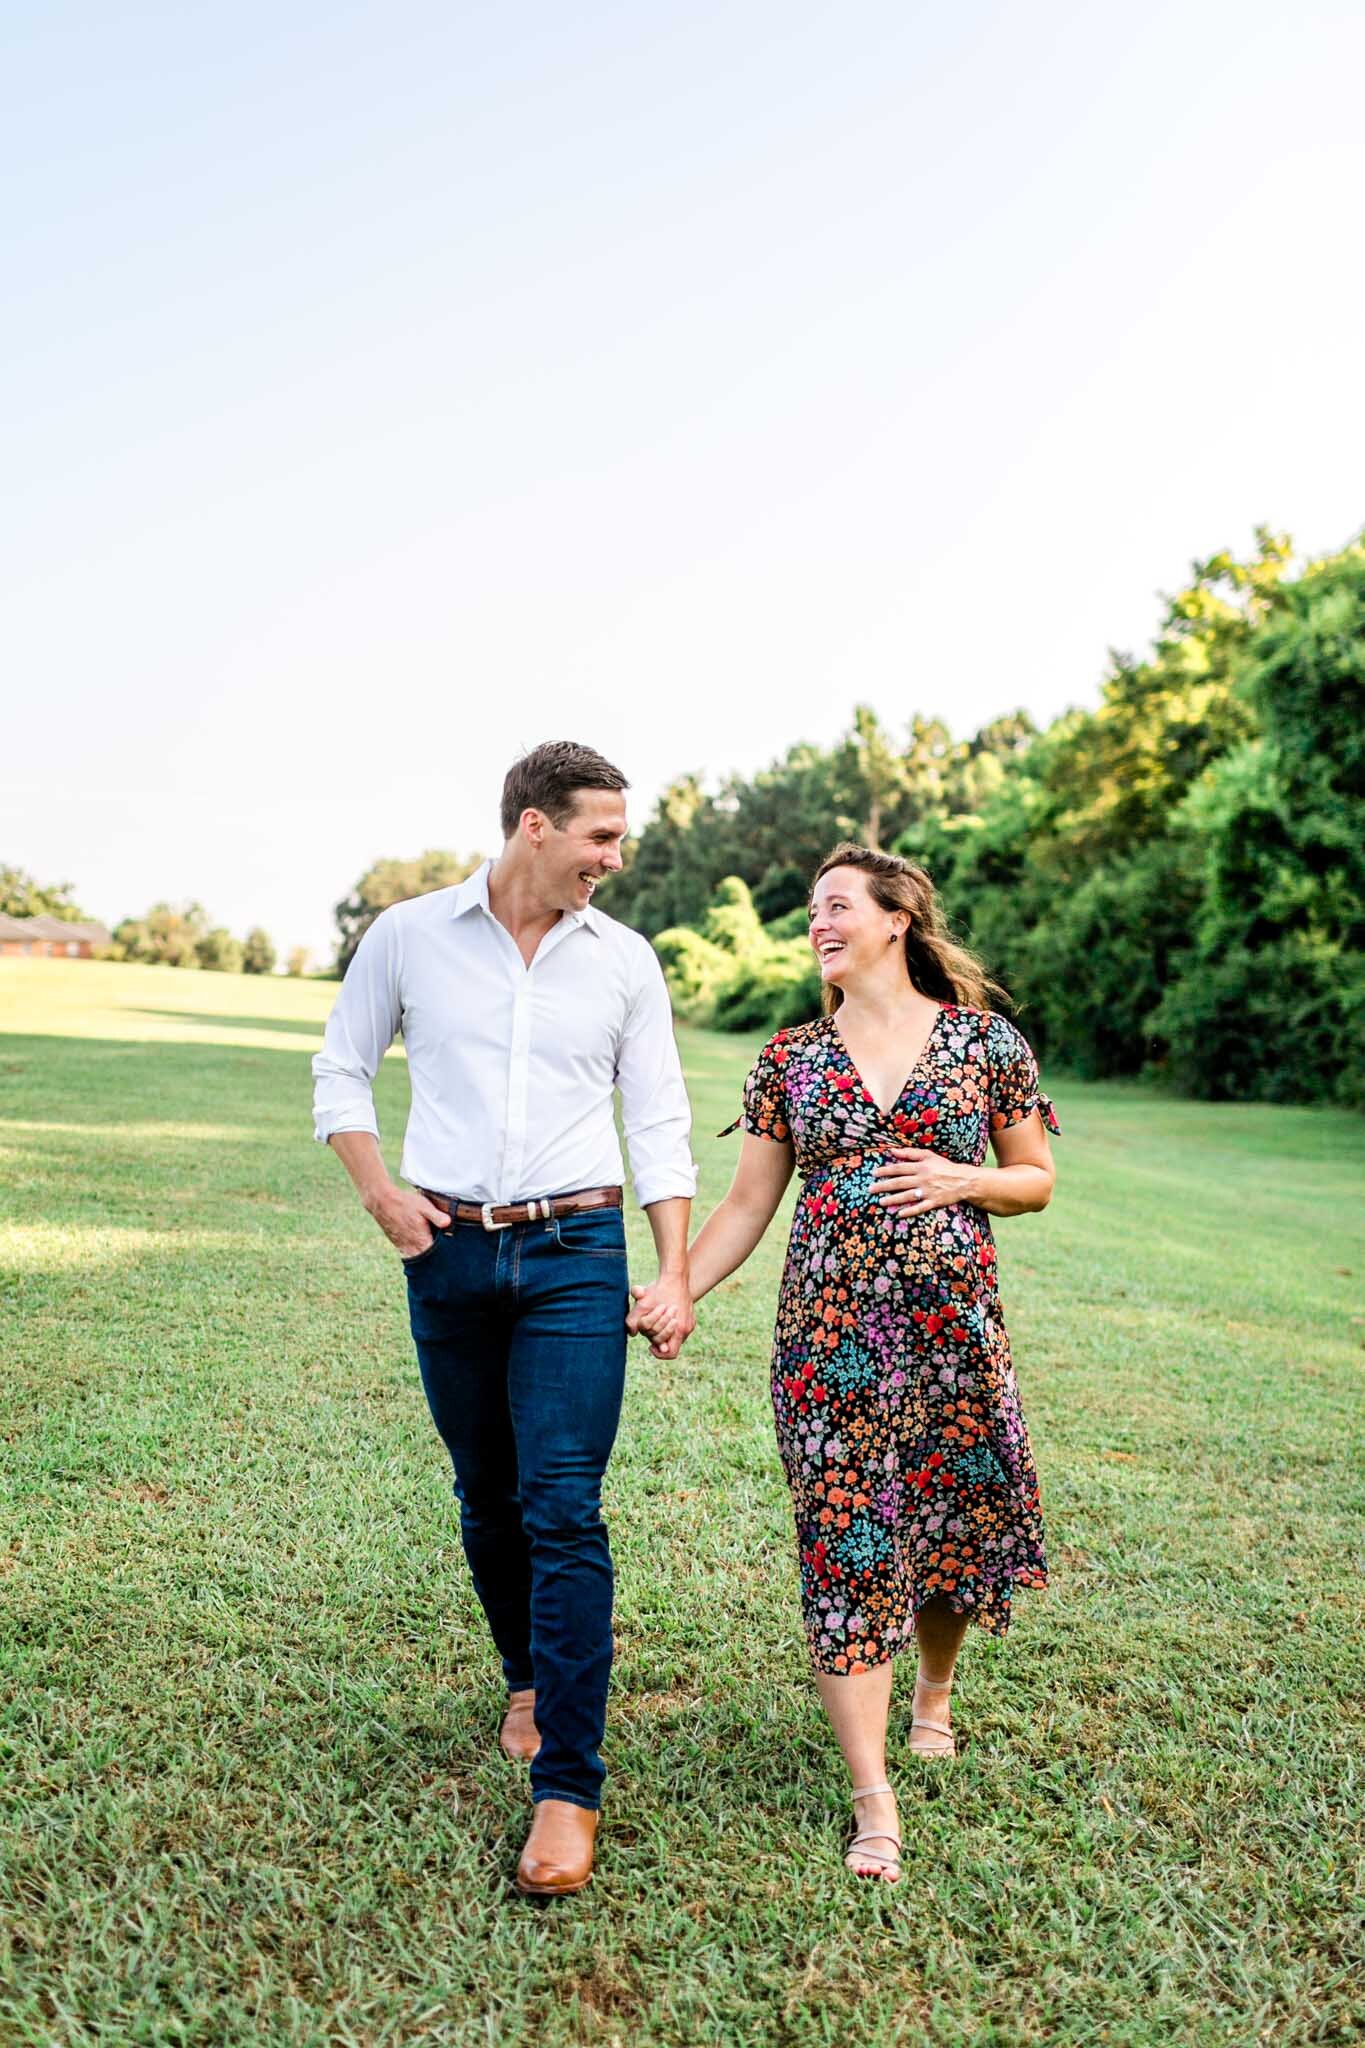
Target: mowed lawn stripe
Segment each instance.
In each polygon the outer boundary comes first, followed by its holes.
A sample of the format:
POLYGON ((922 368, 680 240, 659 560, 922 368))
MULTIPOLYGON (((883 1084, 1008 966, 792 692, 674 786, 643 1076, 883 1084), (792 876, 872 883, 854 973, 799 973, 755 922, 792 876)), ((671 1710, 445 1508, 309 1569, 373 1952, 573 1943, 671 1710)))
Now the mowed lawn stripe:
MULTIPOLYGON (((1190 1103, 1048 1075, 1061 1115, 1059 1194, 1046 1214, 1000 1224, 1002 1286, 1047 1509, 1052 1589, 1020 1598, 1008 1641, 968 1636, 956 1712, 969 1746, 948 1773, 907 1758, 908 1670, 892 1718, 908 1873, 898 1890, 855 1885, 839 1867, 848 1813, 800 1636, 788 1503, 772 1441, 766 1367, 784 1229, 704 1305, 698 1338, 669 1366, 633 1348, 626 1415, 607 1490, 618 1569, 618 1655, 608 1752, 612 1776, 598 1877, 582 1899, 537 1912, 509 1887, 527 1815, 524 1780, 496 1754, 497 1679, 460 1556, 448 1468, 421 1399, 396 1260, 309 1129, 309 1058, 334 991, 325 984, 53 961, 0 969, 0 1763, 0 2042, 194 2043, 1180 2043, 1331 2042, 1352 2036, 1350 1891, 1359 1847, 1361 1123, 1334 1111, 1190 1103)), ((740 1140, 720 1140, 757 1041, 682 1031, 705 1207, 724 1192, 740 1140)), ((396 1164, 406 1090, 398 1054, 378 1086, 388 1152, 396 1164)), ((647 1225, 630 1212, 633 1267, 649 1272, 647 1225)))

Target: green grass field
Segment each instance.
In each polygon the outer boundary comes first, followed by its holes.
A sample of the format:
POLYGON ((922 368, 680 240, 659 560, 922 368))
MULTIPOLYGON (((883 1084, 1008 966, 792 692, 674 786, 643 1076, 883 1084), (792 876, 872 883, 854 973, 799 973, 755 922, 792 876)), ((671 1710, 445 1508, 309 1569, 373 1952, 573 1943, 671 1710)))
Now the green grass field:
MULTIPOLYGON (((1343 2043, 1353 2033, 1350 1896, 1360 1817, 1359 1375, 1364 1125, 1335 1112, 1192 1104, 1050 1076, 1063 1126, 1053 1207, 999 1226, 1004 1294, 1047 1510, 1052 1589, 1020 1596, 1008 1641, 968 1636, 955 1711, 969 1748, 945 1773, 904 1753, 910 1672, 899 1681, 892 1750, 909 1855, 900 1888, 860 1886, 840 1868, 847 1809, 801 1641, 786 1496, 772 1442, 765 1371, 782 1230, 705 1305, 695 1342, 670 1366, 637 1347, 608 1497, 620 1582, 608 1806, 596 1881, 581 1899, 531 1908, 509 1884, 528 1816, 523 1777, 495 1751, 499 1687, 461 1561, 447 1464, 421 1399, 397 1261, 310 1130, 308 1060, 334 991, 326 985, 55 961, 0 966, 0 1438, 0 2043, 11 2044, 1029 2043, 1343 2043)), ((684 1032, 704 1205, 724 1191, 738 1140, 718 1141, 755 1042, 684 1032)), ((380 1076, 381 1115, 395 1160, 407 1085, 399 1057, 380 1076)), ((629 1222, 639 1272, 649 1236, 638 1211, 629 1222)))

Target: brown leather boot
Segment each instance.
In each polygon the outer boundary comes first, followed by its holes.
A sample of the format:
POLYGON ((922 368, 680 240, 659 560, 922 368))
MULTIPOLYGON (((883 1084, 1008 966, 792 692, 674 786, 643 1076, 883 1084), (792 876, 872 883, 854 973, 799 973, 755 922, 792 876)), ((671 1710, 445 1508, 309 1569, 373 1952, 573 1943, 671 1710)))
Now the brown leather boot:
POLYGON ((534 1719, 535 1691, 531 1689, 510 1693, 508 1708, 500 1730, 500 1747, 510 1759, 529 1763, 536 1755, 540 1747, 540 1736, 534 1719))
POLYGON ((547 1799, 537 1802, 532 1827, 521 1856, 516 1879, 517 1889, 527 1896, 555 1896, 583 1890, 592 1874, 598 1813, 563 1800, 547 1799))

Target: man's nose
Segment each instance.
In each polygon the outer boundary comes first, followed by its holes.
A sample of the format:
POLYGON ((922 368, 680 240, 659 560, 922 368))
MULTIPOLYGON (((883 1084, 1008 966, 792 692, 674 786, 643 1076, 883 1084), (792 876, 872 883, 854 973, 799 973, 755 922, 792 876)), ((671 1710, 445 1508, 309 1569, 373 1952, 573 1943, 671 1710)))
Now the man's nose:
POLYGON ((622 856, 619 850, 610 850, 604 854, 603 861, 604 869, 609 872, 620 871, 624 864, 622 856))

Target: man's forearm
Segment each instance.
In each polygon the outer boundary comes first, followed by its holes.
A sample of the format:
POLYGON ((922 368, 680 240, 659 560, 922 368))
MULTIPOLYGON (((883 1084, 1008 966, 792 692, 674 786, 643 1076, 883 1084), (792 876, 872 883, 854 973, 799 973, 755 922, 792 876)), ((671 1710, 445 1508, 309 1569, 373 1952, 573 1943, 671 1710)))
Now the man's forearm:
POLYGON ((691 1203, 687 1197, 670 1197, 651 1204, 645 1210, 654 1239, 660 1276, 682 1277, 687 1272, 687 1240, 691 1203))
POLYGON ((365 1208, 373 1213, 385 1195, 393 1190, 394 1185, 383 1160, 377 1139, 369 1131, 352 1130, 333 1133, 327 1142, 341 1160, 356 1189, 365 1208))

